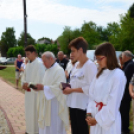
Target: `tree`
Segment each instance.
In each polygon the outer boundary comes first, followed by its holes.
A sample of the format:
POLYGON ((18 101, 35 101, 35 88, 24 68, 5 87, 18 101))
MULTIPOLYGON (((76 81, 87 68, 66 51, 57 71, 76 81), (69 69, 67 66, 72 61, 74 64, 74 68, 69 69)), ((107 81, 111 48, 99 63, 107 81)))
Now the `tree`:
POLYGON ((39 56, 40 56, 40 54, 44 53, 46 51, 50 51, 54 53, 56 56, 58 52, 57 44, 36 44, 35 47, 37 51, 39 56))
POLYGON ((49 44, 49 46, 48 44, 44 50, 45 51, 50 51, 54 53, 56 56, 58 52, 57 44, 49 44))
POLYGON ((134 33, 133 35, 134 27, 134 19, 130 17, 130 13, 129 12, 127 13, 123 16, 122 14, 121 17, 121 21, 120 19, 121 27, 121 31, 118 36, 118 45, 119 43, 121 47, 119 48, 122 50, 129 50, 134 52, 134 33))
POLYGON ((115 22, 111 23, 108 23, 107 30, 109 33, 109 38, 108 36, 109 42, 110 42, 114 45, 115 49, 120 49, 120 48, 117 42, 118 42, 118 38, 120 38, 118 36, 121 31, 121 28, 119 24, 115 22))
POLYGON ((93 46, 99 44, 101 41, 99 37, 99 33, 97 31, 97 25, 93 22, 91 21, 87 23, 85 21, 81 28, 82 35, 87 42, 88 42, 90 50, 91 49, 93 49, 93 46))
POLYGON ((99 35, 99 40, 103 41, 101 42, 108 41, 109 41, 109 36, 111 35, 107 28, 105 28, 101 26, 97 26, 97 31, 99 35))
POLYGON ((71 38, 74 39, 79 37, 82 36, 81 30, 80 29, 76 29, 72 31, 71 32, 71 38))
POLYGON ((115 49, 120 51, 129 50, 134 52, 134 33, 133 35, 134 27, 134 19, 130 17, 130 12, 128 11, 129 12, 124 15, 121 15, 120 18, 120 25, 116 23, 110 24, 108 26, 109 31, 111 31, 111 36, 109 38, 110 42, 114 45, 115 49))
POLYGON ((52 39, 45 37, 41 37, 43 38, 39 38, 38 41, 46 39, 47 40, 50 42, 52 42, 52 39))
POLYGON ((130 17, 134 19, 134 2, 130 8, 129 7, 130 17))
POLYGON ((13 27, 8 27, 10 28, 6 28, 6 31, 2 33, 1 40, 1 46, 0 44, 1 50, 1 54, 4 58, 5 57, 7 56, 7 52, 10 47, 15 47, 17 45, 17 41, 15 37, 15 31, 13 27))
POLYGON ((71 37, 72 33, 71 28, 66 26, 64 29, 64 30, 61 36, 57 37, 59 38, 57 39, 60 45, 60 48, 64 53, 69 54, 70 50, 69 50, 68 46, 70 42, 73 38, 71 37))
MULTIPOLYGON (((36 42, 34 38, 32 38, 32 37, 28 32, 27 34, 27 45, 35 45, 36 42)), ((25 42, 24 41, 24 33, 23 31, 20 35, 19 39, 18 40, 18 46, 24 46, 25 42)))
POLYGON ((39 56, 40 56, 41 53, 43 53, 47 45, 45 44, 35 44, 35 47, 39 56))

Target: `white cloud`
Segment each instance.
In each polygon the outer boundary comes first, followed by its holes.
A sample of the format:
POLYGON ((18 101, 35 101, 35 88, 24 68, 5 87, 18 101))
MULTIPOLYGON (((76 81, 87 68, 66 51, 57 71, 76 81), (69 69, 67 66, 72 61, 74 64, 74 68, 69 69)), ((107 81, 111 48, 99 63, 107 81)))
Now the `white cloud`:
MULTIPOLYGON (((72 6, 68 6, 57 3, 57 0, 52 1, 50 0, 27 0, 27 9, 28 19, 33 20, 45 22, 49 23, 53 23, 61 25, 74 26, 79 26, 83 23, 84 19, 86 21, 91 21, 91 20, 100 25, 107 25, 105 24, 109 22, 118 21, 119 19, 119 14, 121 14, 127 12, 126 10, 122 9, 114 8, 110 6, 109 7, 107 6, 101 5, 101 10, 93 9, 95 10, 84 8, 80 8, 72 6)), ((1 0, 0 3, 0 18, 11 19, 17 20, 19 19, 23 19, 23 5, 22 0, 1 0)), ((128 1, 128 3, 132 0, 104 0, 108 2, 115 1, 128 1)), ((103 0, 95 0, 102 3, 105 1, 103 0)))
MULTIPOLYGON (((114 3, 118 2, 128 4, 128 5, 134 3, 134 1, 132 0, 94 0, 95 3, 99 3, 100 5, 100 3, 105 4, 114 3)), ((93 0, 86 0, 90 2, 93 0)))
POLYGON ((121 2, 127 3, 131 3, 132 5, 133 1, 134 0, 96 0, 100 2, 110 3, 113 2, 111 3, 118 2, 123 3, 121 2))

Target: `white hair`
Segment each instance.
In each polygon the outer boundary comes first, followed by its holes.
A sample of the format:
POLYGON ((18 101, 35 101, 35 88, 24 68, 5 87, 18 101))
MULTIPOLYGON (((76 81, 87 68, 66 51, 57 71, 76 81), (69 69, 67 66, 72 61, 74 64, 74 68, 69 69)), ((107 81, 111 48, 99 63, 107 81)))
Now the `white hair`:
POLYGON ((127 50, 128 51, 124 51, 123 54, 127 57, 133 58, 134 56, 132 53, 133 52, 131 52, 127 50))
POLYGON ((47 51, 43 53, 42 56, 42 57, 45 56, 46 58, 50 58, 50 57, 54 59, 55 59, 55 54, 54 56, 53 52, 47 51))

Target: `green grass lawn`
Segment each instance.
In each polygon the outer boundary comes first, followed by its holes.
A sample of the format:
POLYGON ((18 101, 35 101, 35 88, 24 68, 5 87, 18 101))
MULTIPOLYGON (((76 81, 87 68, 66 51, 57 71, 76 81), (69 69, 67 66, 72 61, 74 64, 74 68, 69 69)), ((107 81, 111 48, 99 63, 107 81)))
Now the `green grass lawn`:
MULTIPOLYGON (((14 66, 12 66, 8 65, 6 69, 0 70, 0 77, 5 81, 15 87, 15 70, 14 66)), ((132 107, 131 105, 130 116, 130 126, 129 127, 132 132, 133 129, 133 121, 132 117, 133 119, 132 107)), ((20 82, 19 84, 19 90, 24 93, 24 89, 23 91, 20 85, 20 82)))
MULTIPOLYGON (((13 66, 8 65, 6 69, 0 70, 0 77, 9 84, 14 87, 15 87, 15 67, 13 66)), ((19 81, 19 90, 24 93, 24 89, 23 91, 22 89, 19 81)))
POLYGON ((6 69, 0 70, 0 77, 1 77, 5 80, 11 82, 9 83, 15 84, 15 68, 13 67, 7 67, 6 69))

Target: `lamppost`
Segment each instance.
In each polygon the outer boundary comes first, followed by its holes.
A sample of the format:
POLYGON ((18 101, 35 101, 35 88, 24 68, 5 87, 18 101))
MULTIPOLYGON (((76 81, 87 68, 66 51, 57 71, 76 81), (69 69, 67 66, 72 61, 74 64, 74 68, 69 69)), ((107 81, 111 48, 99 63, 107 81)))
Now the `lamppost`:
POLYGON ((24 42, 24 47, 28 46, 27 45, 27 20, 26 7, 26 0, 23 0, 23 4, 24 12, 24 40, 25 44, 24 42))

